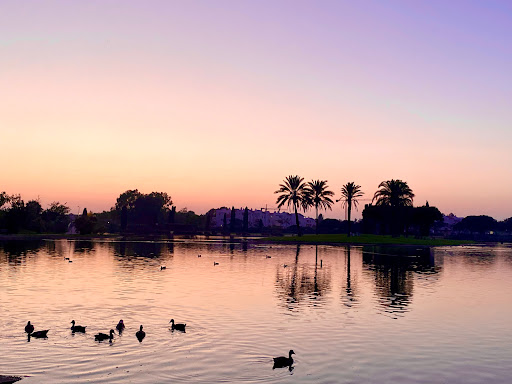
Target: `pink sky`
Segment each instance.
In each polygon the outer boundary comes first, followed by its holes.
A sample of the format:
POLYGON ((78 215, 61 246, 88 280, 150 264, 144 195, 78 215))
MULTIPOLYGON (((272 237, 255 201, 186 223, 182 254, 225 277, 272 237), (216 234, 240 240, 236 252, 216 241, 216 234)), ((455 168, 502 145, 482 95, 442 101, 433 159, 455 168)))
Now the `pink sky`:
MULTIPOLYGON (((207 1, 93 2, 41 1, 35 2, 4 1, 0 3, 0 138, 0 191, 21 195, 26 200, 39 197, 44 206, 53 201, 66 202, 74 212, 85 207, 96 212, 111 208, 120 192, 136 188, 143 192, 166 191, 178 207, 202 213, 213 207, 275 207, 275 191, 286 176, 297 173, 306 179, 326 179, 338 199, 341 186, 351 180, 359 184, 370 199, 381 181, 393 178, 406 180, 416 195, 415 204, 431 203, 447 214, 452 212, 459 216, 484 213, 500 219, 512 216, 512 179, 510 175, 512 132, 512 50, 512 8, 504 1, 417 2, 341 1, 207 1)), ((329 217, 344 217, 339 203, 329 217)))

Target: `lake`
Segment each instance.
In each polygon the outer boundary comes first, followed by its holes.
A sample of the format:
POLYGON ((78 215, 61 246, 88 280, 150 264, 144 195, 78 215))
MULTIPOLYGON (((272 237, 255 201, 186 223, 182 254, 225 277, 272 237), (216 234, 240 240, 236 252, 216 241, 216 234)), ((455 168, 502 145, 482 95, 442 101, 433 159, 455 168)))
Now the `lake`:
POLYGON ((512 248, 510 244, 432 248, 357 246, 266 245, 255 242, 231 242, 220 239, 169 242, 51 241, 0 243, 0 374, 27 375, 21 383, 339 383, 510 383, 512 375, 512 248), (116 331, 113 341, 96 342, 93 336, 99 332, 107 333, 122 318, 127 327, 121 335, 116 331), (293 368, 273 368, 273 357, 287 355, 290 348, 295 351, 293 368), (27 338, 24 328, 29 319, 37 330, 50 329, 46 339, 27 338), (70 332, 71 320, 88 327, 85 334, 70 332), (170 328, 169 320, 187 324, 185 333, 170 328), (147 336, 141 343, 134 336, 141 324, 147 336))

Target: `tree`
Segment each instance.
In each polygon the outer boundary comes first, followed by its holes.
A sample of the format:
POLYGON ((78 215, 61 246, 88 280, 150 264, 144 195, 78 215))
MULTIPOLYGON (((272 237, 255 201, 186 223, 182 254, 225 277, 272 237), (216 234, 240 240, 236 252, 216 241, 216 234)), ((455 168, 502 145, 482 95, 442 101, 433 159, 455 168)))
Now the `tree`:
POLYGON ((94 217, 91 213, 90 215, 85 207, 82 214, 82 215, 76 218, 75 221, 75 227, 79 232, 81 235, 94 233, 97 221, 96 217, 94 217))
POLYGON ((333 200, 329 197, 334 195, 333 191, 328 190, 327 181, 315 180, 307 183, 306 188, 307 204, 315 207, 316 214, 315 218, 316 228, 316 234, 318 234, 318 209, 320 208, 332 210, 333 200))
POLYGON ((341 197, 338 201, 342 201, 342 207, 347 209, 348 221, 348 229, 347 234, 350 238, 351 234, 351 211, 353 206, 356 210, 359 203, 357 199, 365 194, 361 190, 361 186, 357 185, 353 182, 349 182, 341 188, 341 197))
POLYGON ((308 197, 305 183, 303 182, 303 178, 296 175, 290 175, 285 179, 283 184, 280 184, 280 188, 273 193, 280 193, 277 199, 278 208, 282 207, 285 203, 289 208, 291 204, 294 210, 298 235, 301 236, 298 214, 298 209, 301 208, 306 211, 309 205, 308 197))
POLYGON ((62 233, 66 231, 68 227, 69 221, 68 215, 70 210, 67 206, 58 202, 52 202, 48 208, 42 213, 43 220, 45 223, 47 231, 50 232, 62 233))
POLYGON ((462 231, 477 232, 481 234, 485 234, 487 232, 495 230, 497 226, 497 221, 493 218, 484 214, 479 216, 467 216, 454 226, 454 229, 458 231, 462 231))
POLYGON ((427 201, 426 205, 421 207, 415 207, 412 214, 413 218, 413 223, 417 225, 419 229, 420 236, 429 236, 431 228, 436 221, 442 221, 443 217, 442 213, 435 207, 430 207, 427 201))
POLYGON ((248 207, 245 207, 243 215, 243 232, 246 233, 248 232, 248 218, 249 214, 248 211, 248 207))
POLYGON ((384 181, 379 184, 379 190, 375 192, 374 196, 372 201, 376 199, 376 205, 387 205, 393 207, 408 206, 412 206, 414 194, 410 188, 407 183, 400 180, 393 180, 384 181))
POLYGON ((387 206, 391 207, 391 224, 393 236, 397 236, 399 231, 398 228, 404 225, 404 218, 399 214, 406 211, 402 207, 412 207, 414 194, 406 182, 396 179, 398 180, 391 179, 393 180, 384 181, 379 184, 379 189, 375 193, 372 202, 376 199, 376 206, 387 206))
POLYGON ((115 206, 115 209, 119 211, 124 207, 125 207, 129 210, 134 208, 136 200, 142 195, 137 189, 133 190, 128 190, 124 192, 117 198, 115 206))
POLYGON ((10 200, 10 196, 4 191, 5 192, 0 192, 0 209, 1 209, 3 205, 8 203, 10 200))
POLYGON ((236 212, 234 207, 233 206, 231 210, 230 223, 230 232, 235 232, 236 228, 236 212))

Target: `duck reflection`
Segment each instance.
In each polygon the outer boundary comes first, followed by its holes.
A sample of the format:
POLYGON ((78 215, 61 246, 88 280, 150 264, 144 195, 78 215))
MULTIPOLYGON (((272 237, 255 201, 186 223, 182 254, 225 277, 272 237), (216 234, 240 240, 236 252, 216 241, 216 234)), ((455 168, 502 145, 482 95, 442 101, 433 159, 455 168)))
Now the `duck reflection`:
POLYGON ((402 315, 408 311, 412 299, 414 284, 415 273, 427 273, 434 276, 442 269, 435 266, 433 254, 430 248, 423 248, 415 249, 407 247, 390 247, 366 246, 363 249, 363 266, 369 271, 373 272, 375 281, 375 287, 378 298, 380 309, 389 314, 396 316, 402 315))
POLYGON ((277 268, 276 279, 276 287, 278 292, 278 296, 284 303, 287 309, 292 310, 297 309, 301 302, 314 307, 322 304, 323 295, 330 289, 330 282, 329 270, 320 268, 318 257, 318 248, 315 249, 315 266, 313 270, 307 264, 299 265, 299 258, 301 250, 301 246, 297 245, 294 263, 285 268, 280 263, 277 268))

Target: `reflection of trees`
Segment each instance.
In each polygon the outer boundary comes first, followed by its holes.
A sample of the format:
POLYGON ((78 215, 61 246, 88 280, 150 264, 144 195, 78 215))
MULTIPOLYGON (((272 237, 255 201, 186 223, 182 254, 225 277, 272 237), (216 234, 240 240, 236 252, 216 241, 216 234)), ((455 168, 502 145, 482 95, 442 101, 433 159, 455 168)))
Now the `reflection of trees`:
POLYGON ((172 254, 174 252, 174 248, 164 243, 146 242, 113 242, 113 246, 116 256, 125 257, 138 257, 153 258, 157 258, 161 257, 164 250, 164 246, 170 250, 168 251, 172 254))
POLYGON ((414 249, 407 247, 375 247, 367 246, 363 248, 363 264, 368 270, 373 272, 375 276, 375 284, 379 302, 384 312, 396 314, 407 312, 413 294, 414 278, 415 274, 426 274, 436 278, 442 267, 435 267, 433 255, 429 248, 414 249))
POLYGON ((27 255, 34 254, 39 251, 43 244, 43 241, 35 240, 37 241, 12 241, 0 242, 0 255, 5 255, 9 264, 12 265, 18 265, 23 263, 26 259, 27 255))
POLYGON ((308 265, 299 265, 300 245, 297 245, 296 253, 294 263, 286 268, 279 264, 276 276, 276 287, 278 292, 278 296, 282 299, 286 307, 291 310, 296 309, 305 298, 308 305, 316 306, 322 303, 323 296, 328 290, 330 286, 330 277, 326 269, 320 267, 318 261, 318 254, 316 254, 314 270, 308 265))
POLYGON ((344 288, 345 292, 343 299, 344 304, 348 307, 352 307, 354 305, 358 302, 357 297, 357 285, 352 281, 351 270, 351 247, 347 246, 346 260, 346 264, 347 276, 346 283, 344 288))

